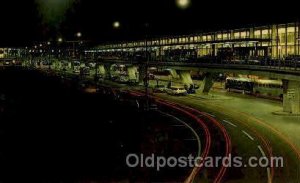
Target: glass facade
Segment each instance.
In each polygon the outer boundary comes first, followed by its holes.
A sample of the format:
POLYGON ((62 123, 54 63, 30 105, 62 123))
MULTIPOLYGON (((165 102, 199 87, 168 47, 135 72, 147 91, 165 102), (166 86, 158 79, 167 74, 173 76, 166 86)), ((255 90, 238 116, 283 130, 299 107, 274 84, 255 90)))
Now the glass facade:
MULTIPOLYGON (((231 30, 221 31, 210 33, 203 33, 173 37, 152 39, 148 42, 148 46, 158 47, 160 51, 168 45, 168 50, 181 48, 182 49, 194 49, 198 57, 207 56, 216 56, 224 52, 232 52, 233 55, 247 57, 257 56, 273 58, 274 59, 283 59, 290 56, 296 56, 300 55, 299 48, 300 35, 299 32, 299 23, 287 23, 289 24, 272 25, 231 30)), ((98 47, 98 50, 103 50, 108 51, 113 49, 132 50, 145 46, 145 41, 136 41, 138 42, 124 43, 120 44, 102 45, 98 47)))

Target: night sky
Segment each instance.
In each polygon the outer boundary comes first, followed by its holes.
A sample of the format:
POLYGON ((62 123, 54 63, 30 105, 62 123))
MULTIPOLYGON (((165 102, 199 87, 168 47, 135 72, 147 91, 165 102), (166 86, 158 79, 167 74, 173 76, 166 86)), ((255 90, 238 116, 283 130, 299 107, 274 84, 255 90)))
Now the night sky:
POLYGON ((0 46, 19 46, 29 44, 35 41, 41 41, 56 40, 61 36, 68 40, 74 39, 76 32, 80 31, 83 35, 83 39, 99 43, 120 40, 131 40, 144 38, 146 34, 150 36, 157 36, 173 34, 187 34, 202 31, 207 31, 245 26, 298 21, 300 17, 298 7, 295 2, 283 1, 280 3, 273 1, 252 0, 254 1, 215 1, 191 0, 191 6, 185 10, 179 9, 176 5, 175 0, 2 0, 0 7, 1 23, 0 46), (114 21, 120 21, 121 25, 120 29, 113 29, 112 25, 114 21), (145 28, 145 23, 149 23, 149 28, 145 28))

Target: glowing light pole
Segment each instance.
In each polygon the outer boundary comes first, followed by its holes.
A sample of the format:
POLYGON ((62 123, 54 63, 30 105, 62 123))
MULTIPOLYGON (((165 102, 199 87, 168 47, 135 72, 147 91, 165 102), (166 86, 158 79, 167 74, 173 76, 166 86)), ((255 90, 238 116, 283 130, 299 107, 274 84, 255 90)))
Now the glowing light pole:
POLYGON ((79 38, 82 37, 82 33, 80 32, 79 32, 75 35, 79 38))
POLYGON ((51 42, 47 42, 48 48, 48 68, 50 71, 51 67, 51 54, 50 56, 51 52, 50 54, 50 48, 51 42))
POLYGON ((178 8, 183 9, 188 9, 186 8, 190 7, 191 3, 191 0, 176 0, 176 4, 178 8))
POLYGON ((113 21, 113 28, 117 29, 120 28, 121 25, 119 21, 115 21, 114 23, 113 21))
MULTIPOLYGON (((59 37, 61 38, 58 38, 58 42, 60 45, 63 41, 63 38, 59 37)), ((61 56, 60 48, 59 47, 58 54, 58 58, 62 57, 61 56)))

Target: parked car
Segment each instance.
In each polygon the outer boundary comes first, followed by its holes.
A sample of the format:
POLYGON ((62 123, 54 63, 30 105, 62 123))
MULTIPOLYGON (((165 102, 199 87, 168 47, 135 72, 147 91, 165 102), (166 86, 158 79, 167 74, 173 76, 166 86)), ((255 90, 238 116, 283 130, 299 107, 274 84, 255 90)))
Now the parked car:
POLYGON ((96 64, 97 63, 92 62, 88 63, 88 67, 93 68, 97 67, 96 66, 96 64))
POLYGON ((187 95, 187 91, 184 87, 178 86, 171 86, 171 87, 166 89, 166 93, 170 95, 180 95, 184 96, 187 95))
POLYGON ((85 68, 81 68, 80 73, 82 75, 90 75, 90 68, 88 67, 83 67, 85 68))
POLYGON ((157 85, 153 88, 153 92, 156 93, 165 93, 167 88, 163 85, 157 85))

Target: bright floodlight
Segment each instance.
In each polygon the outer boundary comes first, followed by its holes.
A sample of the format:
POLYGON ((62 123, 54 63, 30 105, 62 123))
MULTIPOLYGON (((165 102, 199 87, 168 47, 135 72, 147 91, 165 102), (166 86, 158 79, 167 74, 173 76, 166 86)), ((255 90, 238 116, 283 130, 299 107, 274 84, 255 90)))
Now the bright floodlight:
POLYGON ((83 33, 79 32, 75 35, 79 38, 83 35, 81 34, 83 33))
POLYGON ((47 42, 48 45, 51 45, 51 42, 47 42))
POLYGON ((117 21, 113 23, 113 27, 115 28, 119 28, 120 26, 120 22, 117 21))
POLYGON ((176 0, 176 3, 179 8, 184 9, 188 8, 190 6, 191 2, 191 0, 176 0))
POLYGON ((62 42, 63 40, 64 39, 60 38, 59 37, 58 42, 62 42))

